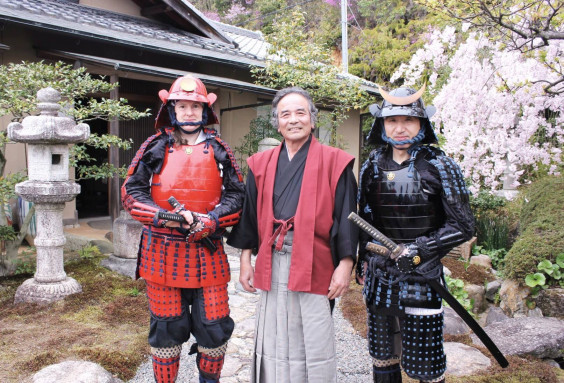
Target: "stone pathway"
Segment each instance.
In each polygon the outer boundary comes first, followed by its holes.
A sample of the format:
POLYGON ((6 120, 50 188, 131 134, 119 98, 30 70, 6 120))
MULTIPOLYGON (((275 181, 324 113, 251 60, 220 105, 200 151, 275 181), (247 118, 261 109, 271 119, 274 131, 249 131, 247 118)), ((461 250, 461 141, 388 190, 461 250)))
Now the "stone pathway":
MULTIPOLYGON (((238 281, 239 277, 239 251, 230 247, 226 246, 232 274, 232 279, 228 286, 231 315, 236 323, 234 332, 229 343, 224 366, 222 372, 221 383, 248 383, 250 379, 255 321, 255 311, 258 295, 244 291, 238 281)), ((338 361, 338 383, 356 383, 371 382, 371 362, 367 351, 366 340, 356 334, 351 325, 342 315, 339 309, 339 301, 334 312, 338 361)), ((198 383, 198 374, 195 364, 195 355, 188 355, 188 349, 195 339, 191 338, 183 347, 178 378, 178 383, 198 383)), ((128 383, 146 383, 153 382, 151 361, 147 360, 139 368, 135 377, 128 383)))

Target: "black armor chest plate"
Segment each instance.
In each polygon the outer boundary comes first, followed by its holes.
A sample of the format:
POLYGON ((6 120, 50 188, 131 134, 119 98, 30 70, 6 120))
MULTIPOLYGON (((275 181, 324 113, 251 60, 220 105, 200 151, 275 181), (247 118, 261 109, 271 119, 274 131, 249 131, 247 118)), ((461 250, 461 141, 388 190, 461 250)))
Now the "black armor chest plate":
POLYGON ((415 168, 410 172, 408 165, 398 170, 388 170, 380 167, 376 178, 371 184, 371 189, 367 195, 367 202, 372 212, 373 222, 376 227, 392 240, 398 243, 405 243, 412 242, 418 237, 436 229, 441 226, 444 215, 441 203, 440 196, 424 189, 419 172, 415 168))

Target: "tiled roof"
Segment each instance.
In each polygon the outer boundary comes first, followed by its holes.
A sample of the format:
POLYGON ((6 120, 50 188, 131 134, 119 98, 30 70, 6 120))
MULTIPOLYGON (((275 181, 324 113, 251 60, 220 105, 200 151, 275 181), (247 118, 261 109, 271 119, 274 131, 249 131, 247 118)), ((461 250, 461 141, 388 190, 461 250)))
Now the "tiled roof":
POLYGON ((239 47, 220 41, 200 36, 157 22, 148 19, 121 14, 109 11, 80 5, 60 0, 0 0, 0 19, 5 19, 24 24, 72 32, 113 41, 119 41, 140 46, 153 47, 173 52, 211 57, 222 60, 236 62, 240 64, 255 65, 261 65, 263 58, 261 44, 258 40, 260 33, 248 31, 218 23, 215 24, 223 33, 239 44, 239 47))
MULTIPOLYGON (((267 53, 267 45, 261 32, 257 32, 210 20, 207 20, 211 25, 238 45, 231 44, 190 33, 159 22, 144 18, 131 16, 91 7, 83 6, 63 0, 0 0, 0 19, 9 20, 22 24, 74 33, 115 42, 126 43, 141 47, 155 48, 180 55, 188 55, 215 59, 239 65, 250 65, 263 66, 267 53)), ((364 88, 371 93, 377 92, 377 84, 361 79, 364 88)), ((350 75, 343 75, 347 77, 357 77, 350 75)))
POLYGON ((241 28, 215 21, 210 21, 214 25, 230 38, 237 43, 242 51, 249 53, 262 60, 264 60, 267 54, 267 44, 262 33, 241 28))

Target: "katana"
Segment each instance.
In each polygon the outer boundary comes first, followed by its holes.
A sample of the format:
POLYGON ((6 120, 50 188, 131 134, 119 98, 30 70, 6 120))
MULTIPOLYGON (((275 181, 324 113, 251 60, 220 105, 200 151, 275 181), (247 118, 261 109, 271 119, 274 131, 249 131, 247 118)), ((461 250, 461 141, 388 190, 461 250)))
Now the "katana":
MULTIPOLYGON (((426 281, 436 293, 448 303, 451 307, 471 329, 490 352, 502 368, 505 368, 510 364, 492 340, 483 329, 458 301, 455 297, 451 295, 447 288, 436 279, 427 279, 426 281)), ((373 238, 381 244, 367 243, 366 250, 395 259, 402 258, 401 256, 405 249, 404 245, 395 243, 355 213, 351 211, 348 218, 373 238)), ((417 273, 417 267, 412 270, 417 273)), ((415 265, 415 256, 413 262, 415 265)))

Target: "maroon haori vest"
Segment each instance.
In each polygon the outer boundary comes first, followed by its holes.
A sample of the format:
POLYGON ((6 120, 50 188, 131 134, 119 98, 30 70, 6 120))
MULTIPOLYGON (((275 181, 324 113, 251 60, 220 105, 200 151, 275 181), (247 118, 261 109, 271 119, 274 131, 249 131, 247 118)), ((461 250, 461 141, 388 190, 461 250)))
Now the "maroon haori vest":
MULTIPOLYGON (((195 288, 225 284, 230 280, 230 272, 226 254, 221 239, 213 240, 217 247, 217 251, 213 253, 199 242, 186 242, 185 237, 175 230, 144 225, 139 262, 139 275, 149 281, 169 286, 184 288, 195 288)), ((173 196, 189 210, 202 213, 210 211, 219 203, 221 196, 222 179, 215 160, 213 148, 203 142, 196 145, 184 145, 167 148, 161 172, 153 175, 151 190, 152 197, 159 206, 167 210, 174 209, 168 202, 168 197, 173 196)))
MULTIPOLYGON (((322 145, 313 136, 306 161, 298 205, 294 220, 294 236, 288 288, 293 291, 304 292, 327 295, 334 268, 330 246, 330 231, 333 224, 333 213, 335 192, 339 178, 348 164, 354 161, 354 157, 339 149, 322 145)), ((253 155, 247 161, 254 175, 257 188, 257 210, 259 242, 259 250, 255 265, 254 281, 255 287, 264 290, 270 290, 272 277, 272 250, 274 221, 273 208, 273 191, 277 164, 282 145, 276 148, 253 155)))

